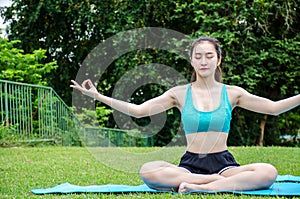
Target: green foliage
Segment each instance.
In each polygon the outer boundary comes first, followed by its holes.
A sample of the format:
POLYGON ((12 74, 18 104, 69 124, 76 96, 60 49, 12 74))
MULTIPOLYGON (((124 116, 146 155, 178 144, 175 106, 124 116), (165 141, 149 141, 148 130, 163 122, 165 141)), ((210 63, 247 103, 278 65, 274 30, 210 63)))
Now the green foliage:
MULTIPOLYGON (((227 1, 215 3, 215 1, 205 2, 195 0, 189 4, 181 4, 177 3, 177 14, 186 10, 190 13, 186 17, 186 21, 193 21, 193 27, 199 25, 192 33, 195 37, 202 35, 210 35, 219 39, 222 45, 224 53, 223 60, 225 64, 224 69, 224 82, 240 86, 254 94, 276 100, 299 94, 300 90, 299 85, 300 65, 296 64, 300 57, 300 53, 298 49, 300 48, 300 42, 299 16, 297 12, 300 2, 298 1, 279 2, 269 1, 227 1)), ((249 112, 237 109, 234 113, 234 118, 232 128, 233 136, 229 139, 230 143, 235 145, 238 143, 249 145, 255 144, 255 140, 259 136, 260 132, 259 126, 262 116, 257 114, 250 114, 249 112)), ((299 120, 292 126, 283 130, 283 122, 275 117, 269 117, 267 123, 265 137, 274 139, 266 139, 265 145, 279 144, 278 137, 288 131, 292 133, 300 129, 299 120)), ((293 113, 299 116, 299 109, 295 109, 293 113)))
POLYGON ((106 123, 108 120, 109 119, 108 116, 109 115, 113 112, 111 109, 105 109, 107 108, 103 106, 100 106, 96 107, 96 110, 89 110, 85 108, 82 108, 82 112, 81 113, 77 113, 76 116, 83 124, 84 125, 88 127, 88 126, 97 127, 105 127, 106 123))
MULTIPOLYGON (((3 148, 10 147, 28 147, 47 146, 52 146, 57 144, 55 139, 39 139, 38 136, 34 135, 30 135, 30 137, 23 134, 20 134, 18 130, 17 129, 17 125, 5 125, 1 124, 0 127, 0 147, 5 147, 3 148)), ((81 146, 77 144, 76 142, 76 146, 81 146)))
POLYGON ((279 131, 282 136, 280 142, 287 146, 300 146, 300 127, 299 129, 300 114, 299 114, 292 112, 288 112, 282 115, 278 118, 279 122, 278 123, 279 131), (286 135, 286 139, 285 137, 286 135))
POLYGON ((1 69, 0 79, 21 82, 36 84, 42 85, 46 85, 47 83, 43 77, 48 74, 54 69, 58 67, 55 61, 47 63, 43 63, 46 57, 46 50, 39 49, 35 50, 31 54, 29 53, 25 54, 23 50, 14 47, 21 42, 19 40, 13 41, 9 41, 6 39, 0 38, 0 71, 1 69))
POLYGON ((5 126, 2 124, 0 124, 0 147, 11 147, 9 146, 14 145, 15 142, 19 139, 14 131, 13 127, 11 126, 5 126))
MULTIPOLYGON (((148 0, 141 3, 133 0, 125 1, 120 0, 91 2, 87 0, 74 0, 54 1, 46 0, 38 2, 15 0, 13 6, 2 11, 2 15, 11 23, 9 30, 9 39, 23 41, 17 44, 27 53, 40 48, 46 49, 46 63, 56 59, 59 66, 53 73, 48 75, 47 80, 69 105, 71 101, 71 90, 67 86, 61 87, 76 77, 76 72, 90 51, 101 42, 120 32, 136 28, 147 27, 165 27, 195 37, 202 35, 210 35, 220 40, 224 53, 223 57, 224 83, 233 84, 243 87, 251 93, 276 100, 288 97, 300 93, 300 67, 298 63, 300 56, 300 37, 299 0, 287 1, 256 0, 252 1, 235 0, 223 1, 206 1, 194 0, 158 1, 148 0)), ((173 67, 188 79, 190 75, 191 68, 186 61, 169 52, 158 49, 140 49, 128 53, 118 58, 102 75, 98 87, 101 92, 107 95, 111 95, 117 81, 128 71, 139 65, 154 63, 160 63, 173 67)), ((239 143, 249 145, 253 145, 260 132, 259 126, 262 116, 242 110, 236 110, 232 127, 232 137, 230 143, 239 143)), ((265 145, 280 144, 276 139, 287 132, 296 132, 300 127, 299 119, 292 119, 293 125, 287 126, 286 121, 292 118, 286 114, 279 117, 268 117, 265 135, 265 145)), ((164 129, 157 136, 157 145, 166 145, 178 130, 179 114, 171 111, 164 129)), ((129 100, 138 103, 158 95, 168 88, 161 88, 156 84, 138 89, 129 100)), ((115 127, 116 125, 111 114, 106 127, 115 127)), ((291 112, 296 115, 300 114, 300 109, 295 109, 291 112)), ((145 124, 149 122, 147 118, 138 122, 145 124)), ((99 74, 88 74, 95 77, 99 80, 99 74)))

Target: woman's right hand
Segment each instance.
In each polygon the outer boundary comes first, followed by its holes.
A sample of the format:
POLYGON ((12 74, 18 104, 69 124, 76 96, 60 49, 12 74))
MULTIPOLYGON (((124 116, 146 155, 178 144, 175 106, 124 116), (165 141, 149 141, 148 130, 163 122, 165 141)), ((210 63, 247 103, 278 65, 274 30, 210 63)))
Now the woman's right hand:
POLYGON ((86 95, 95 99, 98 94, 99 94, 96 88, 90 79, 86 79, 88 80, 84 80, 81 85, 76 82, 76 81, 72 80, 70 81, 74 84, 69 86, 80 91, 81 93, 82 91, 82 94, 86 95))

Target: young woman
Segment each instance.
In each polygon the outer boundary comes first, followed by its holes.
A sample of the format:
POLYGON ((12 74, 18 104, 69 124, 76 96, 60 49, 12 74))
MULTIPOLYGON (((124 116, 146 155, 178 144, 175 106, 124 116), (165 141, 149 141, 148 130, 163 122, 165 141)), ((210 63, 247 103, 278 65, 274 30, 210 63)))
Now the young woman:
POLYGON ((187 143, 186 152, 182 157, 179 165, 174 165, 164 161, 155 161, 144 164, 140 170, 140 174, 145 183, 151 188, 163 190, 168 189, 175 189, 182 193, 194 190, 248 190, 268 188, 275 180, 277 176, 277 171, 272 165, 264 163, 257 163, 240 166, 231 154, 227 149, 227 141, 230 125, 232 111, 235 107, 239 107, 256 112, 266 114, 277 115, 293 108, 300 104, 300 95, 275 102, 268 99, 253 95, 249 93, 244 89, 237 86, 226 85, 221 83, 221 64, 222 58, 221 49, 218 40, 210 37, 199 37, 192 45, 190 54, 191 64, 194 70, 194 81, 189 84, 172 88, 160 96, 149 100, 139 105, 129 103, 108 97, 100 94, 90 80, 85 80, 80 86, 77 82, 73 81, 71 87, 80 91, 84 94, 94 98, 126 114, 139 118, 159 113, 176 106, 181 111, 183 124, 187 143))

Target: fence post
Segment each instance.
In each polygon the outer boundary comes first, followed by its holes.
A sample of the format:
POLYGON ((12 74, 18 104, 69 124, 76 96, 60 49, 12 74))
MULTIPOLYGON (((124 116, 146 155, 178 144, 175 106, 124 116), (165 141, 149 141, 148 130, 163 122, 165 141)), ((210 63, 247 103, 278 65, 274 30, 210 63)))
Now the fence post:
POLYGON ((54 121, 53 114, 53 101, 52 94, 53 96, 52 87, 50 90, 50 132, 52 137, 54 134, 53 119, 54 121))
POLYGON ((9 124, 9 120, 8 105, 8 93, 7 86, 7 82, 5 82, 4 85, 5 97, 5 101, 4 99, 5 103, 5 125, 8 126, 9 124))

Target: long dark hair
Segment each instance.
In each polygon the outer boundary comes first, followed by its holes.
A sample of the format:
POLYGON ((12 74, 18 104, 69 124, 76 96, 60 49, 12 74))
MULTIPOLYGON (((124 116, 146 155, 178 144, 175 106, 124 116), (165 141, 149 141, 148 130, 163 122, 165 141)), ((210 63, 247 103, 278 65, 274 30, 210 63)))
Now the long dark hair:
MULTIPOLYGON (((218 40, 214 38, 205 36, 207 37, 200 37, 195 40, 192 44, 190 51, 190 57, 192 57, 194 49, 194 47, 198 44, 203 41, 207 41, 212 43, 213 44, 214 44, 217 54, 217 58, 220 59, 222 56, 222 51, 218 40)), ((222 61, 221 64, 217 66, 217 68, 215 72, 215 77, 216 81, 221 82, 222 82, 222 68, 221 70, 222 61)), ((191 78, 191 82, 197 81, 196 80, 196 73, 193 69, 193 72, 191 78)))

